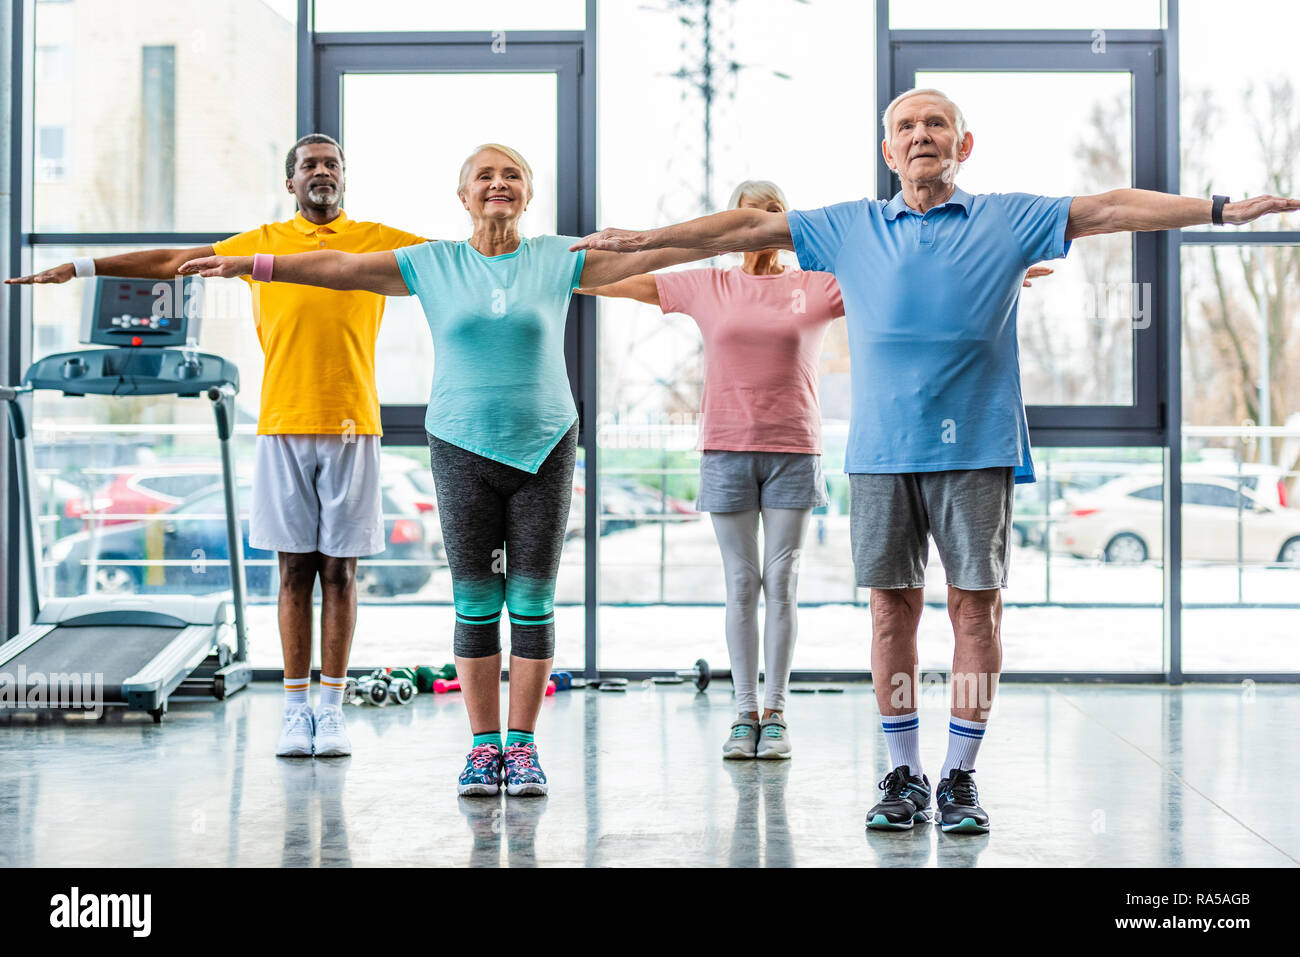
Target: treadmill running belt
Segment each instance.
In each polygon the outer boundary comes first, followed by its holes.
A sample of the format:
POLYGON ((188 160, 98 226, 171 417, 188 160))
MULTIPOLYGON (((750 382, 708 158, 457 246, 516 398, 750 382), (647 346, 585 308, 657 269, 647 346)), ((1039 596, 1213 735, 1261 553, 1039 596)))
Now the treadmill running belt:
MULTIPOLYGON (((50 693, 51 676, 67 675, 90 676, 82 686, 82 701, 91 699, 93 684, 102 678, 102 693, 104 703, 119 703, 123 701, 122 683, 142 669, 183 629, 176 627, 144 626, 62 626, 58 627, 3 665, 5 670, 17 681, 19 665, 26 668, 26 688, 32 688, 34 676, 41 675, 46 696, 50 693)), ((60 691, 60 679, 55 677, 52 682, 56 692, 60 691)), ((66 692, 66 681, 61 688, 66 692)))

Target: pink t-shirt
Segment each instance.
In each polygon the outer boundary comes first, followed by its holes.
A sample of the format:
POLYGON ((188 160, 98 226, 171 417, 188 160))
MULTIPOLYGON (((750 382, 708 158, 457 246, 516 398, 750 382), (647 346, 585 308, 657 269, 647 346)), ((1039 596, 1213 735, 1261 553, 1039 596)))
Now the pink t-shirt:
POLYGON ((662 312, 689 314, 699 326, 704 340, 705 372, 697 450, 717 450, 822 453, 821 420, 817 391, 822 342, 831 322, 844 313, 839 287, 831 273, 803 271, 786 265, 782 274, 753 276, 738 266, 727 269, 706 268, 655 274, 662 312))

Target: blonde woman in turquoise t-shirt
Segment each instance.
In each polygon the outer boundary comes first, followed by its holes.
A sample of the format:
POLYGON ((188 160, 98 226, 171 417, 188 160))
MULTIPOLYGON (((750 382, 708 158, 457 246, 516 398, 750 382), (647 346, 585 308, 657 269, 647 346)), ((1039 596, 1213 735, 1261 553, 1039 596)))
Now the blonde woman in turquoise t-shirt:
POLYGON ((455 661, 474 739, 457 787, 462 795, 541 795, 549 786, 538 759, 534 730, 553 662, 555 581, 570 507, 578 418, 568 383, 563 350, 564 328, 573 288, 613 283, 637 273, 701 258, 699 251, 663 250, 634 256, 607 252, 569 252, 575 237, 521 237, 517 224, 533 195, 531 167, 515 149, 490 142, 474 149, 462 165, 457 192, 474 225, 468 241, 431 243, 388 252, 352 254, 328 250, 280 257, 209 257, 186 263, 181 272, 221 277, 251 275, 256 279, 419 297, 434 339, 435 368, 426 425, 455 605, 455 661), (508 736, 502 741, 499 697, 501 664, 499 624, 503 604, 509 611, 511 630, 508 736))

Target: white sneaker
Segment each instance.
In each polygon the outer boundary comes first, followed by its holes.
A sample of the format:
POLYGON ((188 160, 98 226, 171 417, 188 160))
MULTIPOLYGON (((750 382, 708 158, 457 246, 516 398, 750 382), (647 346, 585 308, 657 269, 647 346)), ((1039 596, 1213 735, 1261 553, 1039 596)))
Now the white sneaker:
POLYGON ((311 757, 313 752, 313 736, 314 732, 312 710, 307 706, 302 705, 285 709, 282 729, 276 748, 276 756, 293 757, 311 757))
POLYGON ((338 707, 327 707, 316 710, 314 717, 315 728, 314 747, 316 756, 321 757, 347 756, 351 754, 351 744, 345 730, 342 709, 338 707))

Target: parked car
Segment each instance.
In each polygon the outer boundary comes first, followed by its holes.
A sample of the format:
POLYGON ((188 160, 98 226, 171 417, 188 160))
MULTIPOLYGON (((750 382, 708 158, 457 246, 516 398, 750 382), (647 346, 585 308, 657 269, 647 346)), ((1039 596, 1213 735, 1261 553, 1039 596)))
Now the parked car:
MULTIPOLYGON (((1252 490, 1238 492, 1235 480, 1206 475, 1183 482, 1183 552, 1185 559, 1216 562, 1236 562, 1238 557, 1238 525, 1240 521, 1242 561, 1250 563, 1300 562, 1300 510, 1270 503, 1252 490)), ((1162 558, 1163 522, 1163 482, 1160 475, 1134 474, 1057 504, 1059 522, 1054 526, 1053 547, 1079 557, 1100 557, 1106 561, 1131 563, 1162 558)))
MULTIPOLYGON (((100 525, 112 525, 137 519, 105 517, 115 514, 130 515, 150 514, 171 510, 196 493, 220 484, 222 479, 220 466, 209 461, 198 461, 119 467, 120 471, 105 485, 95 492, 95 517, 100 525)), ((84 519, 89 511, 84 494, 68 501, 65 511, 68 518, 84 519)))
POLYGON ((1044 547, 1046 543, 1047 519, 1054 504, 1069 496, 1089 491, 1132 472, 1133 466, 1125 463, 1109 462, 1080 462, 1053 463, 1050 470, 1040 464, 1036 470, 1036 483, 1016 485, 1014 495, 1013 518, 1014 543, 1022 547, 1044 547))
POLYGON ((437 543, 437 550, 441 552, 441 527, 438 515, 435 485, 427 463, 398 455, 383 453, 381 457, 381 471, 385 483, 396 501, 408 511, 414 511, 420 515, 425 528, 425 535, 431 543, 437 543))
MULTIPOLYGON (((168 592, 210 592, 230 588, 225 565, 208 566, 206 562, 228 560, 223 494, 220 486, 196 494, 165 513, 166 518, 126 523, 70 535, 56 542, 49 550, 49 560, 56 563, 56 593, 66 595, 86 592, 93 534, 96 558, 94 584, 101 593, 168 592), (177 563, 155 567, 125 563, 142 561, 149 556, 177 563)), ((439 551, 427 538, 419 513, 399 503, 386 483, 383 492, 386 549, 376 560, 394 559, 433 562, 439 551)), ((417 592, 432 576, 432 565, 360 565, 357 574, 358 592, 364 595, 392 595, 417 592)), ((275 579, 273 566, 246 564, 246 584, 250 595, 270 595, 275 579)), ((276 560, 273 552, 251 548, 248 543, 248 521, 242 521, 245 563, 276 560)), ((251 493, 250 485, 240 483, 241 499, 251 493)))
MULTIPOLYGON (((41 518, 41 536, 43 542, 51 542, 86 528, 84 518, 87 489, 60 475, 40 470, 34 478, 32 490, 41 518)), ((94 500, 96 510, 106 508, 110 501, 106 495, 96 494, 94 500)))
MULTIPOLYGON (((633 528, 663 514, 666 520, 688 520, 698 515, 691 503, 669 496, 666 501, 661 500, 661 493, 656 489, 640 485, 630 480, 612 477, 601 479, 601 510, 600 535, 633 528)), ((569 525, 566 538, 581 537, 585 526, 585 488, 581 471, 575 474, 570 511, 569 525)))

